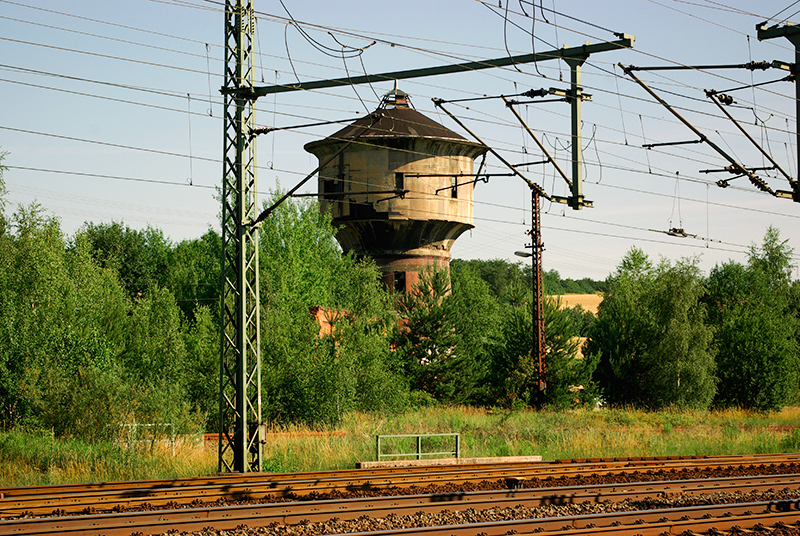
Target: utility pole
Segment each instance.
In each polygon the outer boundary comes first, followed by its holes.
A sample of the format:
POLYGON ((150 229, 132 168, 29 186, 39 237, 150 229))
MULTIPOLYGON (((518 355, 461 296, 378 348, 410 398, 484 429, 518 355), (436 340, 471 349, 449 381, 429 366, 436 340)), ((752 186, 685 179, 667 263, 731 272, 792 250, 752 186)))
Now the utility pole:
POLYGON ((541 209, 540 194, 535 188, 531 187, 531 211, 532 219, 531 229, 527 233, 531 238, 531 244, 524 247, 531 248, 531 252, 523 251, 516 251, 515 255, 522 257, 531 257, 531 275, 532 299, 531 303, 532 323, 532 342, 531 359, 538 359, 538 382, 540 391, 544 391, 546 387, 546 372, 544 355, 545 343, 545 327, 543 306, 544 300, 542 277, 542 253, 544 249, 544 245, 541 239, 541 209))
POLYGON ((541 237, 541 215, 540 196, 535 190, 531 188, 532 206, 532 223, 531 230, 532 264, 533 316, 534 342, 533 353, 538 359, 538 376, 539 390, 543 391, 546 387, 545 352, 545 336, 544 299, 542 273, 542 254, 544 247, 541 237))
POLYGON ((564 59, 570 68, 570 74, 571 80, 568 95, 571 106, 571 132, 572 154, 572 195, 568 204, 575 210, 580 210, 584 205, 584 198, 582 188, 583 161, 582 152, 582 138, 581 131, 582 127, 581 104, 584 99, 589 100, 590 96, 584 94, 581 85, 581 67, 588 57, 589 54, 569 57, 564 59))
POLYGON ((257 214, 255 137, 250 134, 255 126, 255 99, 248 96, 248 89, 253 90, 253 59, 254 13, 251 0, 226 0, 225 17, 224 128, 222 194, 222 258, 220 319, 221 323, 220 364, 220 407, 218 471, 223 472, 262 471, 261 369, 258 238, 258 228, 252 224, 257 214))
MULTIPOLYGON (((767 21, 756 25, 757 34, 758 40, 766 40, 781 37, 785 37, 795 46, 795 63, 787 66, 778 62, 773 62, 773 67, 788 67, 791 73, 796 77, 800 63, 800 28, 790 23, 783 26, 776 25, 771 27, 767 27, 767 21)), ((789 181, 792 188, 790 196, 794 202, 800 202, 800 186, 797 178, 789 181)), ((795 99, 796 109, 796 120, 800 122, 800 87, 795 78, 795 83, 796 95, 795 99)), ((798 128, 796 135, 796 143, 798 154, 798 166, 796 169, 800 170, 800 128, 798 128)), ((780 197, 789 197, 789 192, 779 192, 780 197)))

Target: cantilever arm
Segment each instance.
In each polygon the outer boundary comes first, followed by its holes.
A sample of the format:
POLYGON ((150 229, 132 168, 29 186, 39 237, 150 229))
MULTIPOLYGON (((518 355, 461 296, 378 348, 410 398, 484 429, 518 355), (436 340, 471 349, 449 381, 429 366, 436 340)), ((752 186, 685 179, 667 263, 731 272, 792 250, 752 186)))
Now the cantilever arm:
POLYGON ((485 143, 474 133, 468 128, 457 118, 443 106, 444 100, 434 98, 433 101, 436 106, 440 108, 452 119, 457 123, 480 143, 506 166, 517 176, 526 182, 531 190, 539 196, 551 200, 551 197, 537 184, 526 177, 500 155, 491 147, 485 143))
POLYGON ((759 189, 776 197, 776 193, 766 183, 724 151, 701 132, 665 101, 640 79, 634 75, 631 68, 620 63, 619 65, 625 73, 629 76, 657 101, 661 104, 703 141, 729 162, 734 170, 749 178, 751 183, 759 189))
POLYGON ((557 171, 572 189, 572 183, 565 173, 556 161, 550 154, 545 147, 519 114, 513 107, 511 102, 505 96, 501 96, 507 106, 512 112, 521 124, 530 135, 540 149, 544 154, 550 163, 552 163, 557 171))
POLYGON ((792 178, 768 153, 768 152, 763 149, 742 126, 722 105, 717 93, 713 91, 706 91, 706 94, 746 137, 770 162, 774 167, 780 171, 783 176, 787 179, 792 187, 795 187, 797 180, 792 178))

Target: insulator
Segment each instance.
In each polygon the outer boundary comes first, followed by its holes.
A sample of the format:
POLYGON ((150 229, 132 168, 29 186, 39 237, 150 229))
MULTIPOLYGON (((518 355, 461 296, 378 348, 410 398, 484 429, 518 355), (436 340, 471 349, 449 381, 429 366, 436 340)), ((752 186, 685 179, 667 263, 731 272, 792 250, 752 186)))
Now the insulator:
POLYGON ((752 61, 747 64, 745 64, 745 68, 749 70, 756 70, 758 69, 767 71, 771 67, 771 63, 766 61, 756 62, 752 61))
POLYGON ((725 94, 718 94, 717 97, 721 103, 726 105, 730 105, 734 103, 734 99, 732 96, 725 94))
POLYGON ((542 88, 537 90, 532 89, 522 93, 521 95, 530 98, 547 96, 550 92, 546 89, 542 88))
POLYGON ((761 179, 754 175, 749 175, 748 177, 751 183, 756 186, 759 190, 767 192, 771 191, 770 187, 761 179))

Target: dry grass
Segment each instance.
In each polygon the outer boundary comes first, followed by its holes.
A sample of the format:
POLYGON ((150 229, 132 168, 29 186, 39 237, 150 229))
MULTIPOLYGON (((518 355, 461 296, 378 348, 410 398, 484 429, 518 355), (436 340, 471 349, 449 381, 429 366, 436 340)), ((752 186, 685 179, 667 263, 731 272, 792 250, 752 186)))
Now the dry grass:
MULTIPOLYGON (((375 460, 375 435, 461 433, 461 456, 470 457, 539 455, 546 460, 569 458, 641 456, 708 455, 800 452, 800 407, 791 407, 778 412, 764 414, 739 410, 708 411, 685 411, 673 410, 650 412, 632 409, 615 409, 556 411, 510 411, 463 407, 434 407, 415 410, 396 415, 357 413, 347 415, 339 428, 323 430, 296 426, 272 426, 264 448, 265 470, 273 472, 315 471, 353 468, 358 461, 375 460)), ((216 469, 217 442, 188 441, 178 444, 174 456, 170 447, 155 445, 153 449, 128 449, 111 445, 93 445, 21 433, 0 433, 0 486, 52 484, 78 482, 170 478, 213 474, 216 469)))
POLYGON ((734 410, 714 412, 692 411, 649 412, 623 409, 579 410, 560 412, 526 410, 514 412, 496 411, 474 408, 451 407, 447 408, 425 408, 394 416, 367 414, 350 414, 335 435, 317 436, 282 434, 264 450, 272 471, 307 471, 327 469, 352 468, 356 462, 375 460, 375 435, 461 432, 462 457, 542 455, 544 459, 638 456, 711 455, 786 452, 800 449, 800 431, 796 428, 800 419, 800 408, 788 408, 780 412, 765 414, 734 410))
POLYGON ((60 440, 47 436, 18 432, 0 433, 0 487, 88 482, 154 479, 168 479, 186 476, 210 475, 216 470, 217 454, 216 448, 196 439, 176 441, 175 446, 158 443, 150 445, 139 444, 129 448, 113 444, 89 444, 74 440, 60 440))

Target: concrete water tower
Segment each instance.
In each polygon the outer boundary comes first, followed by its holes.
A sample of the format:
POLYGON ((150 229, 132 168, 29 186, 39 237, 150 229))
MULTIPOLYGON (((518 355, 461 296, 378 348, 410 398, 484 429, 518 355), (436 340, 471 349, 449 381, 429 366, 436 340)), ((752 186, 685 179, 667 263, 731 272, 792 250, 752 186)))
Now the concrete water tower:
POLYGON ((349 141, 361 134, 355 142, 319 172, 319 200, 323 211, 330 211, 335 225, 339 228, 336 237, 344 251, 373 258, 382 271, 384 284, 393 291, 407 291, 419 281, 419 273, 430 266, 449 267, 450 249, 460 234, 473 227, 474 159, 486 152, 485 146, 467 140, 412 108, 407 94, 396 88, 384 96, 378 109, 325 139, 307 143, 304 148, 323 162, 349 141))

